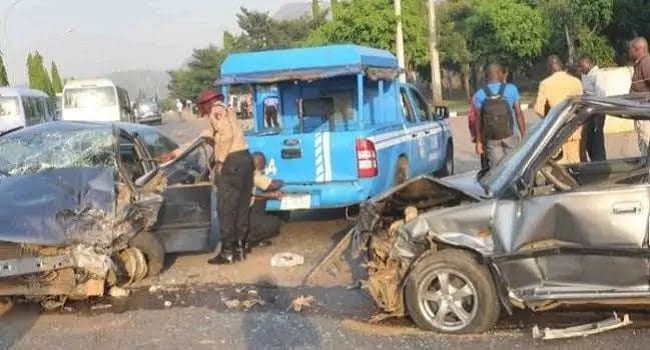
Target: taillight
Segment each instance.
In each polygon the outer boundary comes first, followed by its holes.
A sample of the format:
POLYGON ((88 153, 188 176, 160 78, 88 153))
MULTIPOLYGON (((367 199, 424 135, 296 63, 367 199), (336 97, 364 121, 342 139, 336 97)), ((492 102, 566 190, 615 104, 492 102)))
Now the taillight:
POLYGON ((365 139, 358 139, 356 142, 357 166, 358 168, 358 177, 363 178, 374 177, 378 175, 377 156, 374 144, 372 141, 365 139))

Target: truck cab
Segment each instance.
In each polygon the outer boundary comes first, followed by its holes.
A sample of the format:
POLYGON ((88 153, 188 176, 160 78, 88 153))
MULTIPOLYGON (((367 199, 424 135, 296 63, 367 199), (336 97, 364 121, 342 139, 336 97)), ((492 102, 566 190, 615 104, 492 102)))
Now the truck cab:
POLYGON ((221 78, 217 81, 226 96, 231 85, 248 85, 253 94, 253 126, 246 134, 251 152, 262 152, 267 160, 266 176, 285 181, 283 200, 268 201, 267 210, 288 210, 343 207, 357 204, 414 176, 430 173, 453 173, 453 144, 445 113, 436 113, 414 86, 398 82, 399 69, 396 58, 387 51, 352 45, 334 45, 320 47, 233 54, 226 59, 221 68, 221 78))

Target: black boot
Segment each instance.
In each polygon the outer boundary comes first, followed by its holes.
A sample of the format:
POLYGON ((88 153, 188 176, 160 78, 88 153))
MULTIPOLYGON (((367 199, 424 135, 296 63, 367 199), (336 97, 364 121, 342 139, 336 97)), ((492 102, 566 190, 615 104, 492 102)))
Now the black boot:
POLYGON ((246 259, 247 255, 250 254, 251 250, 252 250, 248 241, 239 241, 235 253, 238 259, 242 261, 246 259))
POLYGON ((232 246, 233 245, 226 246, 224 245, 222 248, 220 253, 216 256, 208 260, 208 264, 215 265, 221 265, 232 264, 238 259, 232 246))

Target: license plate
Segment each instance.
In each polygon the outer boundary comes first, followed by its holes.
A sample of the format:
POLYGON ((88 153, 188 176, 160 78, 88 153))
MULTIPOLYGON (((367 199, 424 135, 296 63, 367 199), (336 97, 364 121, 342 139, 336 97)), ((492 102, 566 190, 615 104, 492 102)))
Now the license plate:
POLYGON ((281 198, 280 209, 284 210, 309 209, 311 205, 311 194, 289 195, 285 195, 281 198))

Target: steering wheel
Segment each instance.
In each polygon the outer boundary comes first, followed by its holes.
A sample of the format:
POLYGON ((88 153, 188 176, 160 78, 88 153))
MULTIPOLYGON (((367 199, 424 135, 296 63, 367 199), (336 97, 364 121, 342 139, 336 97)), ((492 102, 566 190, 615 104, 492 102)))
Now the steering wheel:
POLYGON ((560 191, 567 191, 571 190, 580 186, 580 185, 570 174, 565 168, 557 164, 555 161, 549 160, 546 164, 550 166, 550 170, 548 167, 543 167, 541 171, 548 181, 550 181, 555 188, 560 191))

